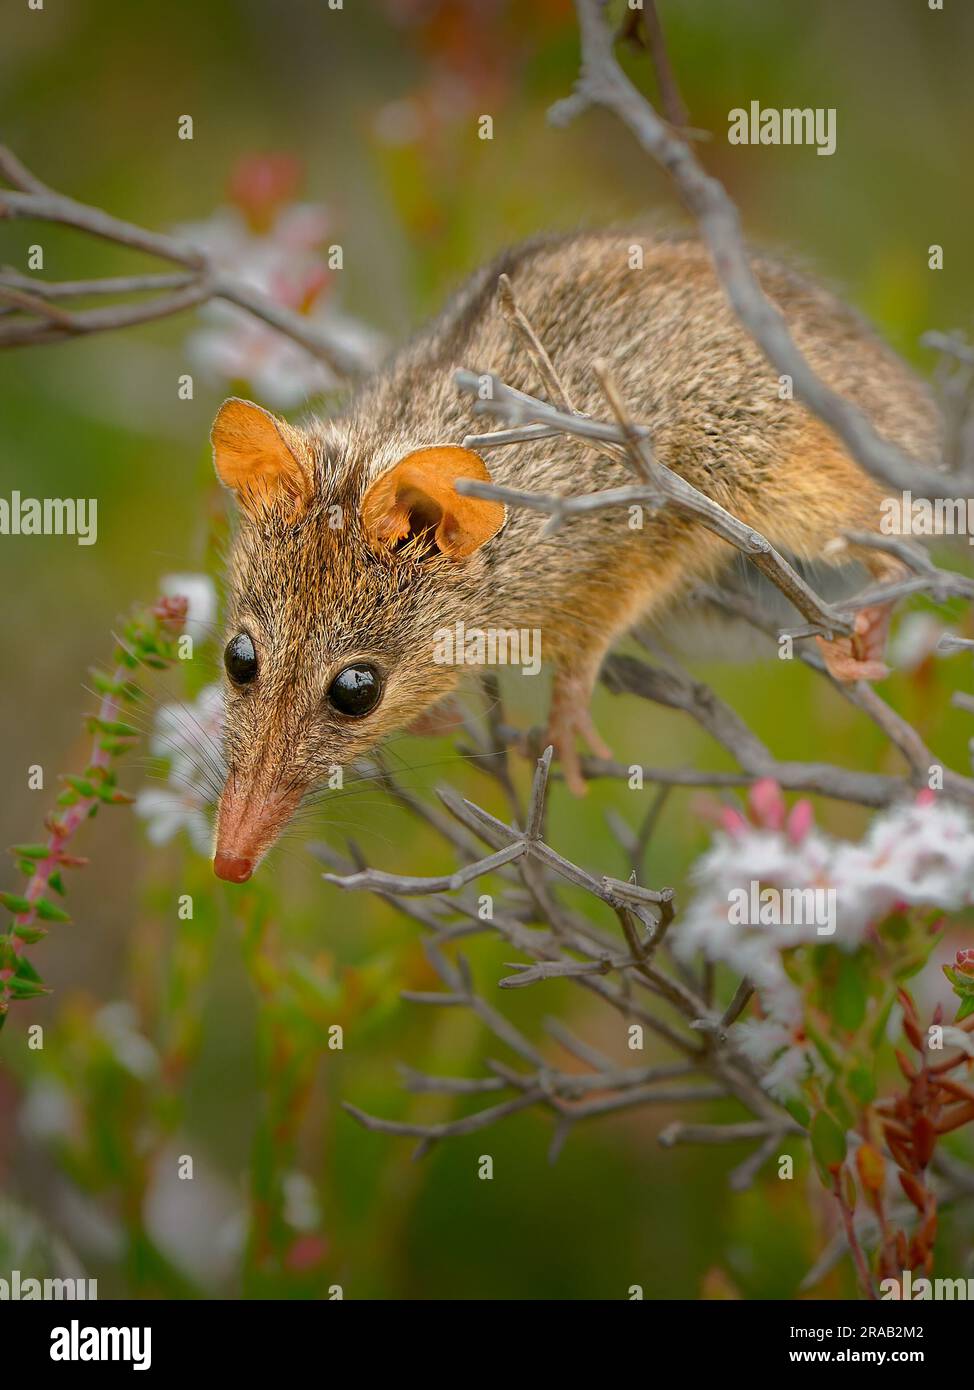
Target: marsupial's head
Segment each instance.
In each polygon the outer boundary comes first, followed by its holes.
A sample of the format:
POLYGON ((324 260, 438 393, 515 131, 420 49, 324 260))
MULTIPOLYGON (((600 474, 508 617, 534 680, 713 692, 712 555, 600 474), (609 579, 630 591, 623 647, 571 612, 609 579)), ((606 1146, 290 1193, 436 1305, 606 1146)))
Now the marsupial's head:
POLYGON ((452 486, 458 477, 489 478, 481 459, 468 450, 450 446, 414 450, 376 477, 369 458, 355 457, 342 440, 340 426, 302 431, 248 402, 232 399, 222 405, 212 431, 216 472, 236 498, 240 521, 230 554, 227 613, 225 748, 227 774, 218 809, 214 871, 227 881, 245 882, 309 791, 330 779, 389 735, 409 725, 454 687, 458 669, 438 658, 436 632, 469 614, 470 595, 489 582, 480 547, 503 525, 504 507, 497 502, 461 497, 452 486))

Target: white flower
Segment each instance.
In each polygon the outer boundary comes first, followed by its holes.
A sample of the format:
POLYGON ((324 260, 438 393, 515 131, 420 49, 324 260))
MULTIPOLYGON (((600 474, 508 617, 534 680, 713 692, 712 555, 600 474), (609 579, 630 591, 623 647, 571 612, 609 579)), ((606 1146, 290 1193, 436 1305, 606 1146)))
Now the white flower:
POLYGON ((117 1001, 101 1008, 95 1016, 94 1023, 95 1030, 111 1045, 116 1061, 133 1076, 143 1081, 153 1080, 159 1072, 159 1056, 151 1042, 138 1030, 136 1013, 129 1001, 117 1001))
POLYGON ((951 1025, 944 1025, 942 1029, 942 1041, 946 1047, 956 1047, 961 1049, 969 1056, 974 1058, 974 1038, 962 1028, 951 1025))
POLYGON ((283 1181, 284 1209, 284 1220, 296 1230, 307 1231, 314 1230, 320 1225, 320 1214, 317 1194, 314 1184, 306 1174, 295 1169, 285 1174, 283 1181))
POLYGON ((733 835, 718 833, 711 849, 698 861, 690 876, 697 890, 675 933, 676 948, 687 957, 700 950, 711 960, 723 961, 751 979, 769 1016, 788 1027, 800 1020, 802 1000, 787 974, 781 953, 801 944, 828 940, 844 950, 855 950, 868 928, 904 904, 951 910, 974 903, 974 825, 966 811, 939 799, 896 806, 874 820, 861 844, 835 840, 813 829, 794 845, 784 832, 748 826, 733 835), (752 884, 782 889, 834 891, 836 935, 823 937, 815 920, 771 924, 739 919, 729 909, 733 894, 749 893, 752 884))
POLYGON ((211 846, 211 831, 207 816, 190 793, 182 793, 166 788, 147 788, 139 791, 135 803, 135 813, 147 821, 147 836, 151 843, 158 845, 168 842, 182 829, 187 830, 192 846, 202 855, 208 854, 211 846))
POLYGON ((68 1090, 57 1081, 43 1078, 27 1089, 26 1097, 20 1108, 20 1124, 25 1135, 33 1139, 47 1141, 64 1139, 71 1135, 74 1118, 72 1099, 68 1090))
POLYGON ((799 1095, 801 1083, 813 1073, 822 1071, 822 1065, 814 1051, 790 1029, 772 1019, 744 1020, 735 1026, 731 1035, 736 1049, 762 1073, 762 1086, 778 1100, 785 1101, 799 1095))
POLYGON ((136 797, 135 812, 147 822, 147 836, 152 844, 165 844, 182 830, 186 832, 194 849, 202 855, 210 855, 212 838, 210 815, 225 771, 219 743, 223 720, 223 697, 220 687, 214 684, 203 688, 194 704, 172 703, 161 706, 156 715, 151 751, 168 762, 168 780, 161 786, 143 788, 136 797))
MULTIPOLYGON (((320 254, 329 228, 329 215, 322 205, 297 203, 279 211, 266 234, 256 235, 238 210, 221 208, 209 220, 179 228, 182 237, 205 253, 217 266, 282 306, 302 315, 310 328, 327 323, 330 335, 351 352, 378 360, 382 344, 381 335, 337 310, 330 292, 333 274, 320 254)), ((329 366, 297 343, 240 307, 215 299, 199 310, 205 325, 191 335, 186 346, 192 366, 213 382, 246 381, 255 394, 284 410, 340 384, 329 366)))
MULTIPOLYGON (((193 705, 180 702, 161 705, 156 714, 154 733, 150 747, 154 754, 169 761, 171 779, 182 788, 203 793, 213 790, 213 777, 225 775, 219 743, 222 730, 224 709, 222 689, 216 683, 202 689, 193 705)), ((202 799, 212 802, 212 795, 202 799)))
POLYGON ((935 650, 940 638, 947 629, 930 613, 918 611, 909 614, 904 617, 889 645, 889 664, 897 669, 912 671, 921 665, 935 650))
MULTIPOLYGON (((208 307, 204 317, 210 322, 190 337, 186 347, 190 364, 211 382, 246 381, 254 394, 279 409, 290 409, 304 404, 309 398, 336 387, 337 379, 328 366, 291 339, 232 305, 216 304, 208 307)), ((358 337, 340 331, 353 351, 357 345, 358 337)), ((317 314, 308 317, 308 324, 313 326, 321 316, 317 314)), ((329 316, 332 328, 336 327, 337 316, 329 316)))
POLYGON ((181 596, 188 600, 188 609, 185 631, 196 641, 202 641, 211 636, 217 613, 217 599, 215 587, 211 579, 203 574, 171 574, 163 577, 160 584, 161 593, 168 597, 181 596))

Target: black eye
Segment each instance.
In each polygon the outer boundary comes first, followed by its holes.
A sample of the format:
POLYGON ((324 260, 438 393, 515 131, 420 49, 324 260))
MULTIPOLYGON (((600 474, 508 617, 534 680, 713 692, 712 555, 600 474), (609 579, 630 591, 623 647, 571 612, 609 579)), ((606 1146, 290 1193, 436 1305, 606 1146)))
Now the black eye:
POLYGON ((241 633, 234 637, 226 646, 224 656, 225 668, 231 680, 238 685, 245 685, 254 680, 258 670, 258 662, 253 642, 247 634, 241 633))
POLYGON ((381 676, 374 666, 364 664, 349 666, 338 673, 328 691, 328 702, 338 711, 350 717, 361 717, 372 711, 378 703, 382 692, 381 676))

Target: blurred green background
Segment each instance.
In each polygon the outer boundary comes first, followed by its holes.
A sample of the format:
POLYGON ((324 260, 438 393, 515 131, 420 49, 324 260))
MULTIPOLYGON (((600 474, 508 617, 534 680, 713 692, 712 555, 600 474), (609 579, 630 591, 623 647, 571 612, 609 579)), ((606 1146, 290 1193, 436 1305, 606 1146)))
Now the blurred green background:
MULTIPOLYGON (((151 989, 179 932, 173 897, 190 875, 212 929, 213 964, 201 986, 200 1054, 176 1088, 183 1105, 173 1143, 205 1172, 186 1244, 168 1252, 191 1292, 322 1292, 341 1282, 348 1297, 622 1298, 633 1283, 649 1298, 794 1295, 819 1246, 819 1214, 801 1177, 733 1198, 725 1182, 738 1151, 659 1149, 655 1135, 677 1116, 664 1107, 580 1129, 554 1168, 547 1165, 548 1121, 524 1114, 483 1135, 448 1142, 414 1165, 408 1142, 363 1132, 339 1109, 342 1099, 383 1114, 432 1114, 433 1104, 401 1095, 396 1060, 436 1073, 468 1074, 498 1047, 464 1011, 426 1011, 396 1002, 400 987, 434 988, 412 924, 380 905, 320 885, 319 868, 297 838, 269 860, 274 926, 285 958, 315 959, 347 1034, 343 1053, 324 1052, 315 1068, 293 1161, 315 1189, 324 1241, 311 1281, 242 1279, 237 1258, 243 1174, 260 1162, 261 1036, 241 898, 180 845, 151 850, 134 818, 119 812, 87 828, 80 849, 93 859, 71 894, 75 926, 56 930, 36 955, 54 996, 10 1019, 0 1058, 0 1172, 6 1189, 64 1239, 107 1293, 181 1291, 177 1275, 119 1257, 110 1229, 131 1216, 105 1156, 75 1176, 22 1113, 38 1074, 70 1091, 75 1046, 97 1110, 109 1110, 81 1038, 103 1003, 151 989), (48 1029, 44 1055, 24 1050, 29 1020, 48 1029), (494 1155, 495 1180, 477 1180, 479 1154, 494 1155)), ((9 5, 0 22, 0 131, 19 157, 49 185, 153 229, 208 217, 240 158, 269 150, 297 155, 306 165, 305 197, 325 204, 345 253, 338 291, 342 308, 398 341, 480 260, 525 234, 644 218, 681 220, 666 181, 609 115, 593 112, 563 131, 545 125, 546 106, 569 90, 578 65, 574 17, 563 0, 386 0, 329 9, 323 0, 179 0, 141 4, 49 0, 42 12, 9 5), (476 138, 480 114, 493 115, 494 140, 476 138), (193 115, 194 140, 176 138, 180 115, 193 115)), ((926 374, 933 362, 916 340, 925 329, 970 327, 974 272, 965 241, 974 216, 969 149, 974 8, 949 1, 943 14, 916 0, 662 0, 662 19, 693 125, 715 133, 700 152, 738 201, 751 240, 796 256, 841 289, 926 374), (756 99, 766 106, 836 107, 838 151, 727 145, 727 111, 756 99), (927 269, 929 244, 945 246, 944 270, 927 269)), ((1 492, 99 498, 99 543, 84 549, 68 538, 0 539, 0 578, 6 606, 0 733, 3 743, 2 843, 36 838, 49 795, 27 791, 26 766, 41 762, 49 777, 82 761, 86 670, 106 652, 120 612, 154 594, 160 573, 205 569, 220 497, 211 480, 206 431, 224 391, 198 382, 193 401, 176 399, 191 315, 134 330, 0 356, 1 492)), ((851 766, 898 770, 874 729, 787 662, 698 669, 783 758, 818 751, 851 766)), ((324 810, 314 833, 340 846, 346 828, 378 867, 436 873, 448 852, 405 813, 372 797, 324 810)), ((599 692, 595 714, 617 751, 642 761, 727 767, 726 758, 680 716, 599 692)), ((556 984, 501 997, 495 988, 509 950, 478 940, 468 950, 480 988, 532 1033, 549 1012, 622 1061, 624 1027, 556 984)), ((16 222, 0 224, 0 263, 26 271, 26 247, 41 238, 49 280, 158 269, 141 256, 73 233, 16 222)), ((604 824, 609 807, 635 825, 653 793, 599 785, 581 806, 555 797, 551 836, 561 851, 603 874, 626 870, 604 824)), ((970 720, 947 702, 957 663, 890 680, 888 694, 949 763, 963 767, 970 720)), ((691 795, 674 793, 651 849, 649 882, 677 885, 708 839, 691 795)), ((422 795, 445 778, 482 801, 494 793, 442 740, 396 745, 422 795)), ((823 806, 819 817, 836 833, 857 834, 865 819, 849 807, 823 806)), ((183 1199, 142 1175, 170 1226, 183 1199)), ((523 721, 541 722, 543 695, 513 693, 523 721)), ((832 1296, 852 1293, 845 1270, 817 1287, 832 1296)), ((645 57, 626 65, 655 94, 645 57)))

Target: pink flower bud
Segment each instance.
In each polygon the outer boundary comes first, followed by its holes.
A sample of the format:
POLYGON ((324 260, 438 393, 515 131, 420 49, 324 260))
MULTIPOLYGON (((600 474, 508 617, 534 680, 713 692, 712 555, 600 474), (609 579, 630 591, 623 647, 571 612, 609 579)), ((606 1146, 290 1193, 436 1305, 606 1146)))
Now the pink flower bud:
POLYGON ((231 175, 228 186, 228 197, 242 211, 253 232, 262 233, 269 229, 279 208, 294 198, 303 179, 303 167, 299 160, 287 154, 259 154, 245 157, 237 163, 231 175))
POLYGON ((153 614, 164 628, 173 633, 179 633, 184 626, 188 612, 189 603, 187 598, 181 595, 170 595, 161 597, 152 610, 153 614))
POLYGON ((965 948, 957 951, 955 959, 955 967, 958 972, 967 975, 974 976, 974 948, 965 948))
POLYGON ((788 817, 786 831, 788 840, 793 844, 799 845, 812 828, 814 824, 814 810, 809 800, 803 799, 794 805, 788 817))
POLYGON ((777 783, 772 778, 762 778, 753 784, 748 795, 749 806, 755 823, 768 829, 779 830, 784 826, 786 808, 783 795, 777 783))
POLYGON ((720 808, 719 822, 722 829, 733 838, 739 838, 748 828, 746 820, 740 811, 730 806, 725 806, 720 808))

